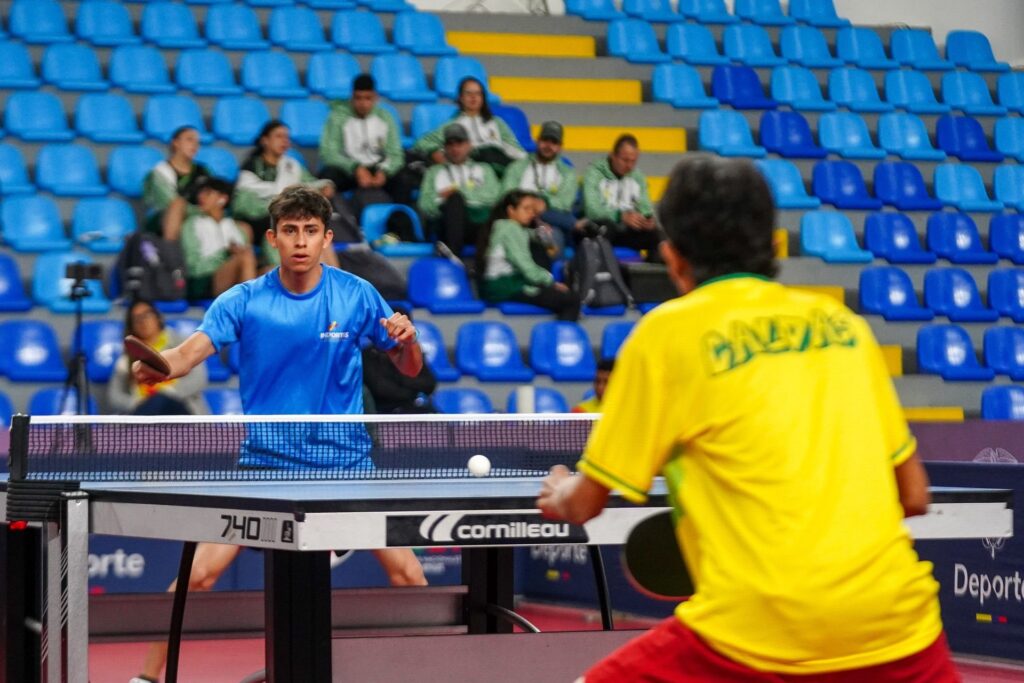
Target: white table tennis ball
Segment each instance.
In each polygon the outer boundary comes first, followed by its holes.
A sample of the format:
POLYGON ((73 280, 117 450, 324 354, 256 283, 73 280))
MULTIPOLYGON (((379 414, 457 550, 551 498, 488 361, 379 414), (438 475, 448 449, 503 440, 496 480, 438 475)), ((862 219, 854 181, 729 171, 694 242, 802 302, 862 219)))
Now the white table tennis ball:
POLYGON ((467 466, 470 473, 476 477, 483 477, 489 474, 491 467, 491 462, 486 456, 479 454, 472 456, 468 461, 467 466))

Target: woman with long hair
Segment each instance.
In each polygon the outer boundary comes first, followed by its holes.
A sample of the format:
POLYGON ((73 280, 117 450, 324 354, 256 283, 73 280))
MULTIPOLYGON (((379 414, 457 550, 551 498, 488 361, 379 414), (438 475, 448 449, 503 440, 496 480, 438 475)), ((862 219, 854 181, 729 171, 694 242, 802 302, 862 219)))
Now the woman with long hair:
POLYGON ((146 232, 157 235, 169 240, 177 240, 179 235, 177 231, 185 217, 196 211, 196 189, 200 181, 213 174, 203 163, 195 161, 200 145, 199 133, 195 127, 183 126, 174 131, 169 143, 169 156, 148 172, 143 181, 143 201, 146 211, 146 220, 143 228, 146 232))

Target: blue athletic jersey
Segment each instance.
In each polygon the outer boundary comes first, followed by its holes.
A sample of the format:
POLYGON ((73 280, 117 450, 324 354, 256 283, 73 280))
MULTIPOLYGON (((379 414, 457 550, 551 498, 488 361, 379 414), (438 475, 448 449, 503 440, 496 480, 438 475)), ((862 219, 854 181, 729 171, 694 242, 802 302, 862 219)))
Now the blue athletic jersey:
MULTIPOLYGON (((394 313, 375 288, 363 279, 333 267, 323 266, 323 275, 315 290, 298 296, 284 288, 276 268, 263 276, 233 287, 214 300, 198 329, 209 337, 218 351, 228 344, 239 343, 240 396, 245 415, 285 414, 363 414, 361 341, 365 340, 384 351, 395 346, 380 321, 394 313)), ((294 464, 319 467, 348 467, 365 464, 370 440, 362 424, 343 425, 338 423, 319 425, 252 425, 240 461, 241 465, 279 467, 294 464)))

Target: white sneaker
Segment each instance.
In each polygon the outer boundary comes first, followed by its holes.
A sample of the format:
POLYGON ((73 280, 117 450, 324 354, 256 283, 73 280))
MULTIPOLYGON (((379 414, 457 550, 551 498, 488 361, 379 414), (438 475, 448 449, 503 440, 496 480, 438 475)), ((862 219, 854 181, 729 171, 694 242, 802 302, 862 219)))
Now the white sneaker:
POLYGON ((159 683, 157 679, 153 679, 137 676, 130 679, 128 683, 159 683))

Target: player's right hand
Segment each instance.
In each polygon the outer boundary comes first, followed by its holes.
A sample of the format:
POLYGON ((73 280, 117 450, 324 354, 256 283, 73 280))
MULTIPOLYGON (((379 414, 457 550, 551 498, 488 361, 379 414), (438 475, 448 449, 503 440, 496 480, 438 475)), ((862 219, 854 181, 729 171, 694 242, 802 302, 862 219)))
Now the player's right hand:
POLYGON ((131 366, 131 372, 136 382, 141 385, 153 385, 167 380, 168 377, 140 361, 134 361, 131 366))

